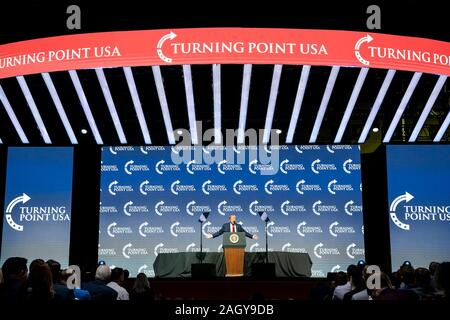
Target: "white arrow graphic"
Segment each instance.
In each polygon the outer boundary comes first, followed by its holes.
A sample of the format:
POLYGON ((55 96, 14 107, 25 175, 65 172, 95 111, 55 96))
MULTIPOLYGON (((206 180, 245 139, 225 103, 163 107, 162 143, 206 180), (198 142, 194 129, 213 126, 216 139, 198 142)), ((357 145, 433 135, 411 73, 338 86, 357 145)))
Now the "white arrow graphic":
POLYGON ((203 146, 203 152, 207 154, 211 153, 210 152, 206 146, 203 146))
POLYGON ((255 205, 259 203, 256 199, 255 201, 251 202, 249 206, 249 210, 251 214, 256 216, 257 215, 257 211, 256 213, 252 208, 254 204, 255 205))
POLYGON ((31 199, 26 193, 23 193, 22 195, 15 198, 8 204, 6 211, 5 217, 7 222, 10 227, 17 231, 23 231, 23 226, 16 223, 14 221, 11 214, 13 209, 15 205, 22 201, 23 205, 31 199))
POLYGON ((133 246, 131 245, 133 244, 129 243, 127 244, 123 247, 122 252, 123 256, 127 259, 130 259, 130 257, 126 252, 127 249, 133 246))
POLYGON ((158 244, 154 247, 154 255, 157 256, 158 256, 158 250, 165 245, 162 243, 160 243, 158 244))
POLYGON ((252 174, 256 174, 256 172, 252 167, 252 166, 257 164, 257 160, 256 159, 251 161, 250 162, 248 166, 249 170, 252 174))
POLYGON ((337 235, 333 230, 334 227, 339 225, 340 224, 336 221, 332 223, 331 223, 329 227, 329 231, 330 233, 333 237, 337 237, 337 235))
POLYGON ((269 180, 265 183, 264 188, 265 188, 265 192, 270 195, 272 195, 272 193, 268 188, 269 185, 275 182, 273 181, 275 180, 270 179, 272 180, 269 180))
POLYGON ((110 147, 109 149, 111 153, 112 154, 117 155, 117 153, 118 152, 114 151, 113 147, 110 147))
POLYGON ((334 152, 335 154, 335 151, 331 149, 330 145, 327 145, 326 147, 327 151, 333 154, 334 152))
POLYGON ((328 184, 328 190, 331 194, 335 195, 337 193, 333 190, 332 189, 332 185, 336 184, 338 182, 336 181, 338 180, 335 179, 331 180, 328 184))
POLYGON ((178 234, 173 231, 175 230, 173 230, 176 226, 180 225, 180 222, 177 221, 173 223, 170 228, 170 232, 174 237, 178 237, 178 234))
POLYGON ((171 149, 173 153, 178 154, 179 154, 179 150, 176 149, 176 147, 172 146, 171 149))
POLYGON ((189 174, 193 175, 195 173, 191 170, 190 166, 195 163, 195 160, 192 160, 188 162, 186 166, 186 169, 189 174))
POLYGON ((287 174, 287 172, 284 168, 283 166, 285 166, 283 165, 289 163, 289 161, 290 160, 286 159, 284 160, 280 163, 280 171, 285 174, 287 174))
POLYGON ((286 211, 285 212, 284 206, 289 204, 291 202, 288 200, 284 202, 283 202, 280 207, 281 211, 284 215, 288 216, 289 213, 286 211))
POLYGON ((361 46, 364 42, 370 43, 373 39, 368 33, 365 37, 363 37, 357 41, 354 48, 355 50, 355 55, 356 57, 363 65, 368 66, 369 66, 370 62, 363 58, 361 55, 359 51, 361 46))
POLYGON ((235 153, 240 154, 241 150, 240 150, 234 145, 233 144, 233 149, 235 153))
POLYGON ((162 175, 163 173, 159 168, 160 165, 165 163, 165 161, 163 160, 161 160, 155 164, 155 170, 158 174, 162 175))
POLYGON ((267 230, 266 228, 267 235, 269 235, 271 237, 274 235, 269 231, 271 226, 273 226, 275 223, 272 221, 270 221, 267 225, 267 230))
POLYGON ((236 194, 240 195, 241 193, 241 192, 237 190, 237 187, 240 183, 241 185, 243 181, 241 180, 236 181, 233 185, 233 189, 236 194))
POLYGON ((300 223, 299 223, 297 227, 297 232, 300 236, 305 237, 305 235, 301 230, 302 227, 307 225, 308 224, 304 221, 300 223))
POLYGON ((207 237, 209 234, 205 231, 207 227, 208 226, 212 224, 210 221, 208 221, 204 223, 202 227, 202 232, 205 237, 207 237))
POLYGON ((130 216, 132 215, 127 211, 128 206, 133 205, 133 203, 134 202, 130 201, 124 204, 126 205, 123 206, 123 210, 125 214, 125 215, 130 216))
POLYGON ((299 194, 303 195, 305 193, 300 189, 300 185, 305 183, 306 182, 303 178, 302 180, 299 180, 296 184, 296 190, 299 194))
POLYGON ((172 63, 172 58, 165 56, 162 50, 162 47, 165 41, 169 40, 173 40, 176 36, 176 35, 172 30, 171 32, 161 37, 157 45, 157 53, 160 59, 165 62, 168 63, 172 63))
POLYGON ((110 194, 115 196, 116 195, 116 191, 115 193, 112 188, 113 188, 113 186, 118 184, 118 181, 116 180, 112 182, 108 185, 108 190, 110 194))
POLYGON ((135 161, 131 160, 127 162, 126 162, 124 166, 124 170, 128 175, 132 175, 132 172, 128 170, 128 166, 134 163, 134 162, 135 161))
POLYGON ((315 245, 313 250, 314 254, 317 258, 321 259, 323 257, 316 251, 321 247, 323 247, 323 243, 318 243, 320 244, 315 245))
POLYGON ((146 180, 144 181, 140 184, 139 189, 141 194, 145 195, 149 194, 144 190, 145 184, 146 186, 149 182, 150 181, 146 180))
POLYGON ((285 243, 282 247, 282 252, 286 251, 287 248, 291 247, 291 243, 287 242, 289 243, 285 243))
POLYGON ((321 160, 319 159, 314 160, 311 164, 311 169, 313 173, 318 174, 319 174, 319 171, 315 169, 315 165, 321 162, 321 160))
POLYGON ((147 155, 148 154, 148 150, 147 152, 144 147, 140 147, 140 151, 144 154, 147 155))
POLYGON ((331 268, 331 272, 333 273, 338 271, 341 267, 338 263, 337 265, 336 265, 331 268))
POLYGON ((155 212, 156 214, 160 216, 162 216, 162 214, 159 210, 159 206, 164 205, 164 201, 159 201, 161 202, 156 203, 155 208, 154 206, 155 212))
POLYGON ((320 216, 320 212, 318 210, 317 212, 316 206, 321 204, 322 203, 321 200, 316 201, 313 205, 312 208, 312 209, 314 213, 315 214, 319 216, 320 216))
POLYGON ((180 180, 178 180, 174 181, 171 185, 171 192, 176 195, 178 195, 178 192, 174 189, 177 184, 180 184, 180 180))
POLYGON ((204 194, 208 195, 210 194, 209 191, 207 191, 206 187, 207 185, 212 183, 212 181, 210 180, 205 181, 202 185, 202 190, 204 194))
POLYGON ((143 265, 138 269, 138 273, 143 273, 144 270, 148 268, 148 265, 145 264, 143 265))
POLYGON ((415 197, 406 191, 405 194, 399 196, 394 199, 390 206, 390 216, 392 220, 395 224, 398 227, 405 230, 409 230, 410 229, 410 225, 404 223, 399 220, 396 214, 396 209, 400 202, 404 201, 407 203, 415 197))
POLYGON ((350 244, 348 247, 347 245, 346 252, 349 258, 353 259, 356 258, 352 255, 350 250, 355 247, 357 246, 355 245, 357 244, 354 243, 350 244))
POLYGON ((195 215, 194 214, 192 211, 191 212, 189 208, 192 204, 193 206, 196 202, 194 201, 189 202, 186 206, 186 209, 187 213, 191 216, 195 215))
POLYGON ((269 148, 268 150, 268 145, 264 145, 264 150, 268 153, 270 154, 272 152, 269 148))
POLYGON ((346 174, 351 174, 351 171, 347 169, 347 166, 348 164, 353 162, 352 159, 347 159, 345 162, 344 160, 343 167, 344 172, 348 173, 346 174))
POLYGON ((300 150, 298 145, 295 145, 295 149, 298 153, 302 154, 303 152, 301 149, 300 150))
POLYGON ((147 222, 143 222, 139 227, 139 233, 142 237, 146 237, 146 234, 141 230, 145 227, 149 225, 149 223, 147 222))
POLYGON ((218 213, 223 216, 225 216, 225 213, 221 210, 221 206, 225 205, 227 202, 228 201, 223 201, 219 203, 217 209, 218 207, 218 213))
POLYGON ((259 243, 254 243, 254 244, 250 246, 250 252, 254 252, 252 251, 257 247, 259 247, 259 243))
POLYGON ((346 213, 350 216, 352 216, 352 212, 348 209, 349 206, 354 204, 354 202, 355 201, 351 200, 346 203, 344 208, 346 213))
POLYGON ((113 233, 112 234, 110 228, 111 230, 111 228, 116 226, 117 224, 118 223, 114 222, 110 224, 109 224, 107 228, 107 233, 109 236, 114 238, 116 236, 113 233))
POLYGON ((192 243, 187 246, 185 251, 188 252, 189 252, 190 249, 194 247, 195 247, 195 243, 194 242, 192 243))
POLYGON ((217 165, 218 172, 222 174, 226 174, 225 173, 222 169, 221 167, 222 165, 227 163, 227 161, 225 160, 221 160, 223 161, 220 161, 217 165))

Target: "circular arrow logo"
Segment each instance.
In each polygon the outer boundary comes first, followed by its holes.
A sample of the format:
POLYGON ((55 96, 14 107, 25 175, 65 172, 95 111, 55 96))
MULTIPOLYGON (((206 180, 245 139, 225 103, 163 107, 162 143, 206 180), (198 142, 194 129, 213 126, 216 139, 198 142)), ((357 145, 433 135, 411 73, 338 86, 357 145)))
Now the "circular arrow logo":
POLYGON ((351 249, 356 247, 356 245, 357 244, 353 243, 349 245, 348 245, 346 249, 346 253, 349 258, 353 259, 355 258, 351 253, 351 249))
POLYGON ((319 216, 320 216, 320 212, 317 210, 317 206, 321 204, 322 203, 321 200, 316 201, 313 205, 312 208, 313 213, 319 216))
POLYGON ((223 161, 220 161, 217 165, 218 172, 222 174, 226 174, 225 173, 221 167, 223 165, 227 163, 227 161, 225 160, 221 160, 223 161))
POLYGON ((288 200, 284 202, 283 202, 280 207, 281 212, 285 215, 288 216, 288 212, 285 210, 284 206, 288 205, 291 202, 288 200))
POLYGON ((127 249, 132 247, 132 245, 133 244, 129 243, 127 244, 123 247, 122 252, 123 256, 127 259, 130 259, 130 257, 127 253, 127 249))
POLYGON ((133 205, 133 203, 134 202, 130 201, 126 203, 125 204, 123 207, 123 212, 126 214, 124 215, 131 216, 131 214, 128 210, 128 207, 131 205, 133 205))
POLYGON ((248 166, 249 170, 252 174, 256 174, 256 172, 253 168, 253 166, 257 164, 257 160, 255 159, 256 160, 252 160, 249 164, 248 166))
POLYGON ((14 221, 12 217, 12 211, 15 206, 19 203, 21 202, 24 204, 30 200, 31 198, 25 193, 22 194, 22 195, 15 198, 11 201, 10 202, 7 207, 5 217, 8 224, 11 228, 17 231, 23 231, 23 226, 16 223, 14 221))
POLYGON ((238 185, 243 183, 243 181, 241 180, 237 180, 233 185, 233 191, 238 195, 242 194, 241 193, 238 189, 238 185))
POLYGON ((186 206, 186 212, 191 216, 195 215, 194 214, 190 209, 190 206, 195 205, 196 202, 194 201, 189 202, 186 206))
POLYGON ((313 173, 318 174, 319 174, 319 171, 315 168, 316 164, 318 164, 322 161, 319 159, 314 160, 311 164, 311 169, 313 173))
POLYGON ((178 195, 178 192, 176 190, 176 185, 180 184, 180 180, 178 180, 174 181, 171 185, 171 192, 176 195, 178 195))
POLYGON ((268 236, 273 237, 273 235, 270 231, 270 227, 274 225, 275 223, 272 221, 271 221, 267 224, 267 228, 266 231, 268 236))
POLYGON ((162 212, 159 209, 160 206, 163 205, 164 205, 164 201, 161 201, 157 203, 154 208, 155 209, 155 213, 160 216, 162 216, 162 212))
POLYGON ((374 40, 368 33, 367 35, 359 39, 356 43, 354 48, 356 57, 363 65, 368 66, 370 65, 370 62, 362 57, 360 53, 360 48, 363 43, 369 43, 374 40))
POLYGON ((161 37, 157 44, 157 53, 159 58, 163 61, 167 63, 172 63, 172 58, 167 57, 164 53, 162 49, 164 43, 168 40, 172 40, 177 36, 172 30, 171 32, 161 37))
POLYGON ((109 224, 107 228, 107 233, 109 236, 114 238, 116 236, 111 232, 111 228, 115 227, 117 224, 116 222, 112 222, 114 223, 109 224))
POLYGON ((398 227, 404 230, 410 230, 410 225, 402 222, 399 220, 396 214, 396 210, 398 205, 403 201, 407 203, 415 197, 406 191, 405 194, 399 196, 394 199, 390 205, 390 215, 391 219, 397 227, 398 227))
POLYGON ((124 166, 124 170, 128 175, 132 175, 132 173, 128 168, 128 166, 132 165, 134 162, 135 161, 131 160, 127 162, 126 162, 124 166))
POLYGON ((353 213, 348 209, 349 207, 350 206, 354 204, 354 202, 355 201, 351 200, 346 203, 344 208, 346 213, 350 216, 352 216, 353 213))
POLYGON ((208 221, 204 223, 202 227, 202 232, 205 237, 207 237, 209 235, 206 231, 206 229, 209 225, 213 224, 209 221, 208 221))
POLYGON ((331 223, 329 227, 329 232, 333 237, 337 237, 337 235, 334 231, 334 227, 338 226, 340 224, 336 221, 332 223, 331 223))
POLYGON ((259 203, 256 199, 255 201, 251 202, 249 206, 249 210, 251 214, 256 216, 257 214, 257 212, 253 210, 253 206, 258 204, 259 203))
POLYGON ((270 179, 272 180, 269 180, 265 183, 264 188, 266 193, 270 195, 272 195, 272 190, 271 192, 269 186, 274 183, 274 180, 270 179))
POLYGON ((202 185, 202 190, 204 194, 208 195, 210 194, 208 190, 207 192, 207 185, 211 184, 213 182, 210 180, 205 181, 202 185))
POLYGON ((285 243, 282 247, 282 252, 283 252, 287 251, 290 246, 291 248, 291 243, 287 242, 289 243, 285 243))
POLYGON ((154 248, 154 255, 157 256, 158 256, 159 250, 159 249, 163 247, 165 245, 162 243, 157 244, 154 248))
POLYGON ((299 223, 297 227, 297 232, 300 236, 305 237, 305 235, 302 231, 302 227, 306 226, 308 224, 304 221, 300 223, 299 223))
POLYGON ((323 243, 318 243, 320 244, 316 244, 314 247, 313 251, 315 256, 320 259, 322 258, 322 255, 320 255, 319 250, 322 246, 323 248, 323 243))
POLYGON ((250 246, 250 252, 253 252, 254 249, 258 247, 259 247, 259 243, 254 243, 254 244, 250 246))
POLYGON ((297 193, 301 194, 302 196, 304 193, 301 189, 300 185, 305 183, 306 182, 303 178, 302 180, 299 180, 296 184, 296 189, 297 193))
POLYGON ((146 221, 147 222, 144 222, 140 225, 138 231, 139 229, 139 233, 142 237, 146 237, 146 235, 143 231, 142 229, 150 224, 146 221))
POLYGON ((280 163, 280 171, 285 174, 289 173, 285 170, 284 165, 290 162, 288 161, 290 160, 286 159, 284 160, 280 163))
POLYGON ((336 181, 338 180, 335 179, 331 180, 328 184, 328 190, 331 194, 335 195, 337 193, 333 190, 332 186, 338 182, 336 181))
POLYGON ((139 187, 139 190, 141 194, 145 195, 149 194, 145 191, 145 185, 147 185, 150 183, 148 182, 150 181, 146 180, 142 182, 139 187))
POLYGON ((195 164, 195 160, 193 160, 189 161, 186 165, 186 170, 189 174, 193 175, 194 173, 191 168, 190 166, 193 164, 195 164))
POLYGON ((159 166, 165 163, 165 161, 163 160, 161 160, 155 164, 155 170, 158 174, 162 175, 164 173, 160 170, 159 166))
POLYGON ((113 188, 114 186, 118 184, 118 181, 116 180, 112 181, 108 186, 108 191, 111 195, 115 196, 116 194, 116 193, 113 188))
POLYGON ((178 234, 174 231, 175 227, 179 226, 180 224, 180 222, 178 221, 174 222, 170 227, 170 232, 174 237, 178 237, 178 234))
POLYGON ((347 167, 347 165, 352 163, 353 162, 352 159, 347 159, 345 162, 344 160, 343 167, 344 172, 348 173, 346 174, 350 174, 352 173, 347 167))
POLYGON ((227 201, 223 201, 219 203, 217 207, 218 209, 218 213, 223 216, 225 216, 225 212, 223 212, 221 207, 226 204, 227 204, 227 201))

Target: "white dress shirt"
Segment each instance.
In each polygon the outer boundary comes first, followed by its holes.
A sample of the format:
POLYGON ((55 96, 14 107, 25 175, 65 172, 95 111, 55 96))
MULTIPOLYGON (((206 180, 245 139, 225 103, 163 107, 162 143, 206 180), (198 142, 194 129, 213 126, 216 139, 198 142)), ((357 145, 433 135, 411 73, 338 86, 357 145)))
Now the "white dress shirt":
POLYGON ((107 284, 107 286, 113 289, 118 293, 117 298, 117 300, 129 300, 129 295, 125 288, 121 287, 120 285, 113 281, 107 284))
POLYGON ((349 282, 348 281, 345 285, 337 286, 334 291, 333 296, 333 300, 343 300, 345 294, 351 291, 351 283, 349 282))
MULTIPOLYGON (((233 232, 233 225, 231 222, 230 225, 230 232, 233 232)), ((237 232, 237 226, 235 223, 234 226, 234 230, 235 228, 234 232, 237 232)))

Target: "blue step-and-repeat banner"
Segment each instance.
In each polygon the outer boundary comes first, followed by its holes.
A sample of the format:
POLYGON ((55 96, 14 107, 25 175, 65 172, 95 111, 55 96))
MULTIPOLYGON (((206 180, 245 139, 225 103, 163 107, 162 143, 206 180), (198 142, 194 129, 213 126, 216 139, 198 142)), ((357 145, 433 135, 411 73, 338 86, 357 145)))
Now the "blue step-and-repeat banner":
POLYGON ((128 268, 132 277, 141 272, 154 277, 153 264, 158 253, 200 251, 200 236, 203 236, 203 250, 207 252, 221 251, 222 237, 207 240, 205 235, 216 231, 227 221, 230 214, 236 214, 238 222, 251 233, 258 234, 259 240, 248 239, 246 251, 265 251, 265 225, 257 213, 263 211, 269 215, 268 234, 269 251, 307 252, 313 261, 313 277, 324 277, 330 271, 344 270, 350 264, 364 258, 363 224, 361 191, 360 154, 357 146, 342 145, 330 146, 290 146, 274 147, 215 147, 106 147, 102 148, 99 253, 99 258, 111 265, 128 268), (198 220, 202 212, 211 212, 201 231, 198 220))

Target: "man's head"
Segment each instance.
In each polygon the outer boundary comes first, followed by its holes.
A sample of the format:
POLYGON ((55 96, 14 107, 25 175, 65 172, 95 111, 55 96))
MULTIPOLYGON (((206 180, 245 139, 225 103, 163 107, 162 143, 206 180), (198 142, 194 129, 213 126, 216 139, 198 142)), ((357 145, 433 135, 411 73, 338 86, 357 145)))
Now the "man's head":
POLYGON ((109 266, 105 265, 99 265, 97 269, 95 274, 95 278, 96 280, 100 280, 106 282, 108 282, 110 278, 111 274, 111 270, 109 266))
POLYGON ((229 216, 229 219, 230 223, 234 223, 232 224, 236 223, 236 215, 232 214, 229 216))
POLYGON ((115 282, 118 283, 122 283, 124 280, 124 270, 121 268, 117 267, 111 270, 111 275, 110 280, 115 282))
POLYGON ((18 280, 25 281, 27 277, 28 273, 27 263, 27 259, 19 257, 12 257, 7 259, 4 263, 2 267, 3 276, 5 282, 16 279, 18 280))

